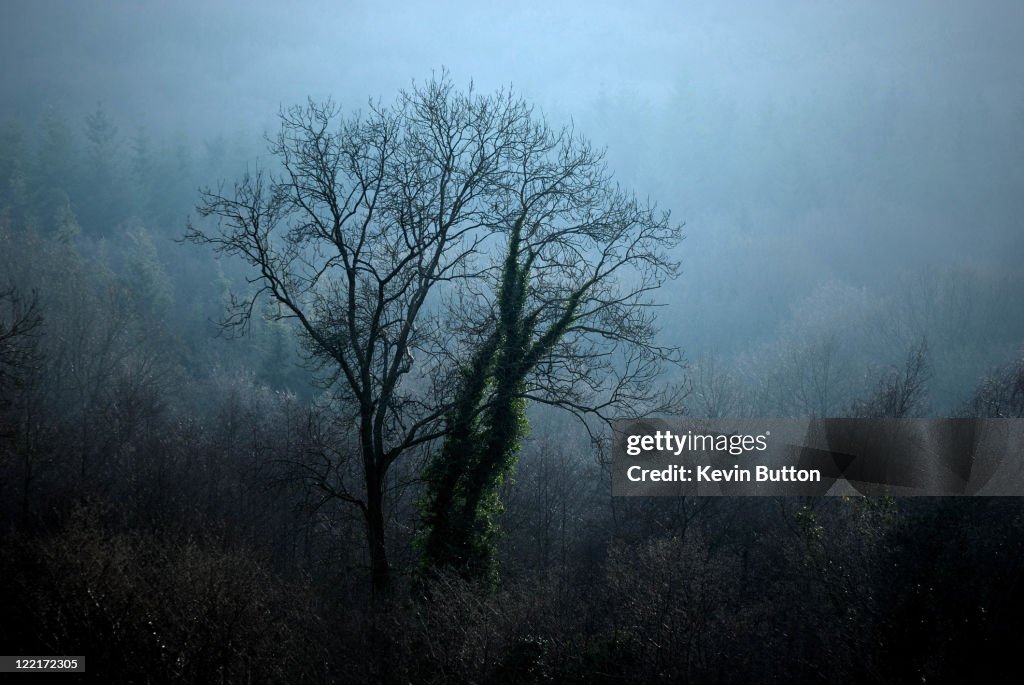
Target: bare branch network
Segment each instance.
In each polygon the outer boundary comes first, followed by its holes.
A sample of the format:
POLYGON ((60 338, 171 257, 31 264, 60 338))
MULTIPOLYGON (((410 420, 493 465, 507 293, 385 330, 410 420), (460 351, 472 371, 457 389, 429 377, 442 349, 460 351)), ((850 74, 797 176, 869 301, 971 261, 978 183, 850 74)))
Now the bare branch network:
POLYGON ((331 100, 282 110, 280 131, 268 143, 277 166, 248 173, 227 192, 224 187, 203 190, 198 214, 217 221, 189 225, 188 237, 251 265, 253 292, 234 300, 223 325, 244 330, 260 297, 269 297, 277 306, 277 316, 293 320, 324 377, 357 418, 361 454, 368 481, 377 482, 401 453, 441 438, 458 368, 494 329, 498 287, 511 229, 519 221, 523 229, 517 256, 529 277, 526 322, 542 346, 524 390, 526 398, 605 418, 650 410, 662 362, 679 362, 679 351, 656 343, 652 293, 678 272, 670 251, 682 238, 680 225, 614 184, 600 153, 570 128, 553 129, 524 102, 505 89, 489 96, 457 91, 446 76, 402 93, 391 107, 371 103, 367 112, 346 117, 331 100))

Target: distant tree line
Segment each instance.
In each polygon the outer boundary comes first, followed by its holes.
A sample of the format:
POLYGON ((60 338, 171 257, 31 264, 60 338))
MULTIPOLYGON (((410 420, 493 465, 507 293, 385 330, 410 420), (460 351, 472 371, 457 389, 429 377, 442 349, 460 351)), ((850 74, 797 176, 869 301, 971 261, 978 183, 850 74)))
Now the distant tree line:
MULTIPOLYGON (((535 270, 550 242, 516 243, 516 205, 500 206, 503 225, 480 287, 458 299, 443 287, 422 306, 440 319, 449 308, 481 316, 450 332, 418 323, 411 358, 395 351, 395 320, 381 318, 378 346, 402 377, 388 430, 403 428, 435 391, 448 400, 430 408, 439 427, 460 427, 395 460, 382 478, 381 536, 390 572, 390 593, 369 599, 374 566, 365 516, 356 502, 367 486, 358 405, 309 381, 310 345, 297 350, 297 334, 274 305, 254 305, 248 338, 225 341, 215 325, 232 293, 251 303, 245 269, 177 240, 194 200, 198 175, 177 175, 177 146, 151 146, 153 205, 135 190, 132 142, 124 143, 110 115, 97 113, 78 125, 44 123, 36 134, 7 128, 16 144, 0 146, 0 545, 0 643, 13 653, 85 653, 93 677, 139 682, 428 682, 933 681, 994 680, 1013 656, 1024 610, 1024 511, 1018 499, 612 499, 606 458, 581 423, 548 404, 600 397, 631 367, 616 359, 610 386, 579 386, 588 375, 551 375, 592 348, 574 348, 524 374, 546 331, 557 331, 585 279, 555 284, 535 270), (424 568, 423 555, 439 518, 430 516, 447 455, 467 476, 487 457, 501 463, 449 491, 462 506, 437 507, 460 531, 458 554, 477 544, 484 552, 424 568), (413 370, 428 359, 434 335, 451 344, 437 384, 413 370), (131 182, 101 189, 89 185, 106 173, 131 182), (482 451, 497 438, 506 451, 482 451)), ((859 293, 838 286, 799 305, 778 340, 731 358, 705 354, 666 376, 685 391, 679 410, 694 416, 807 415, 919 416, 943 407, 967 416, 1021 417, 1021 334, 1002 281, 953 273, 922 276, 900 293, 859 293), (954 393, 948 368, 984 366, 954 393), (859 329, 878 335, 876 349, 856 338, 859 329)), ((329 329, 335 346, 345 341, 341 327, 329 329)), ((416 224, 397 210, 394 223, 416 224)))

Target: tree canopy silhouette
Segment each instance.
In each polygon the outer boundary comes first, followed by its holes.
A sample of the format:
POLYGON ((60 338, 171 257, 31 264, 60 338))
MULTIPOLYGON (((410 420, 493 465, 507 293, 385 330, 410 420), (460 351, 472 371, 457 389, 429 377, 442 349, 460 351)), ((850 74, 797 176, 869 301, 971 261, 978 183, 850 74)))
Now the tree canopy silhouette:
POLYGON ((217 224, 189 225, 188 238, 244 260, 252 267, 253 292, 233 297, 224 326, 245 330, 260 297, 270 297, 273 318, 292 319, 353 429, 362 473, 361 490, 347 482, 338 464, 325 463, 313 476, 326 495, 356 504, 365 516, 374 590, 384 590, 390 576, 384 524, 388 471, 401 455, 446 439, 429 469, 425 513, 430 540, 453 539, 454 548, 427 543, 427 558, 449 565, 453 558, 435 551, 465 549, 465 532, 488 520, 478 504, 493 500, 494 485, 509 470, 523 426, 523 402, 534 400, 604 417, 649 397, 661 361, 677 359, 676 349, 657 346, 649 294, 677 271, 667 252, 682 236, 669 217, 613 185, 600 154, 570 129, 553 130, 522 100, 505 90, 489 95, 458 91, 446 75, 401 93, 393 106, 370 105, 366 112, 345 117, 333 102, 312 102, 282 111, 280 130, 268 146, 278 166, 245 174, 232 188, 204 189, 197 212, 217 224), (481 437, 479 449, 465 450, 466 439, 481 437), (473 522, 451 528, 451 521, 468 517, 473 522))

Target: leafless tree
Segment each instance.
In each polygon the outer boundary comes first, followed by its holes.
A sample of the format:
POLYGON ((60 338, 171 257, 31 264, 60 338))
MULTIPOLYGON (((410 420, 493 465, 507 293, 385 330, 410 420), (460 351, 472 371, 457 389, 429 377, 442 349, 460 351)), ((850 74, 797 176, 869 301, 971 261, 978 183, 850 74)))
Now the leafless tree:
POLYGON ((38 352, 34 343, 43 320, 38 305, 38 299, 35 293, 27 300, 14 287, 0 290, 0 334, 0 393, 4 393, 9 386, 16 387, 20 378, 38 362, 38 352))
POLYGON ((932 374, 927 340, 923 338, 911 347, 902 368, 893 368, 879 380, 873 393, 869 399, 855 401, 850 408, 851 415, 856 417, 875 418, 883 417, 900 418, 919 416, 925 408, 928 384, 932 374))
POLYGON ((693 413, 698 417, 714 418, 735 417, 741 412, 743 403, 742 388, 738 379, 732 371, 721 362, 714 354, 708 353, 701 355, 690 369, 690 378, 693 388, 692 395, 693 413))
POLYGON ((188 238, 244 260, 252 267, 254 292, 234 299, 224 325, 245 330, 260 296, 270 296, 280 319, 292 319, 354 428, 365 489, 361 493, 341 477, 318 482, 328 495, 356 504, 366 519, 373 589, 383 590, 389 577, 384 514, 389 470, 400 455, 431 444, 449 429, 446 417, 458 377, 456 370, 494 325, 495 285, 500 279, 503 241, 517 224, 522 232, 521 257, 530 263, 530 326, 541 333, 570 311, 571 325, 546 346, 524 395, 582 411, 619 406, 636 397, 653 376, 653 360, 673 355, 652 343, 653 318, 644 297, 675 271, 664 250, 679 239, 678 227, 610 185, 601 157, 569 130, 553 133, 526 103, 504 90, 488 96, 456 91, 446 75, 402 93, 391 108, 372 103, 366 113, 345 117, 334 103, 312 103, 282 111, 280 132, 269 143, 279 169, 249 172, 231 189, 204 190, 198 210, 201 217, 217 219, 217 226, 189 225, 188 238), (624 289, 611 286, 620 277, 632 279, 624 289), (610 371, 618 381, 608 384, 602 371, 610 371))
POLYGON ((995 370, 980 380, 971 399, 967 402, 962 411, 963 415, 996 418, 1024 418, 1024 352, 1013 361, 995 370))

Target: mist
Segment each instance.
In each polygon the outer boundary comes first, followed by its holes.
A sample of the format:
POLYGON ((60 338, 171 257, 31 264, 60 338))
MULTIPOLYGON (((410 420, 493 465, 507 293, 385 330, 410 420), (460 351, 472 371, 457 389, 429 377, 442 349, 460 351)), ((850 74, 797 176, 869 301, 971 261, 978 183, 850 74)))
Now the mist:
MULTIPOLYGON (((13 597, 40 564, 71 579, 27 594, 0 633, 0 648, 69 650, 80 635, 107 631, 90 613, 63 621, 51 598, 107 582, 109 626, 123 613, 140 626, 196 573, 212 582, 240 576, 275 608, 265 628, 315 652, 316 669, 291 663, 293 681, 331 682, 363 653, 386 656, 357 672, 367 680, 527 678, 587 679, 599 672, 700 680, 722 665, 705 654, 739 649, 746 679, 785 677, 764 651, 739 645, 762 621, 792 635, 793 627, 738 582, 705 594, 707 612, 673 614, 673 635, 711 623, 708 651, 670 660, 653 612, 628 617, 632 594, 669 608, 669 595, 631 584, 638 573, 727 575, 751 570, 784 566, 802 580, 771 585, 820 628, 838 619, 829 591, 840 588, 861 613, 815 645, 809 634, 776 647, 806 664, 792 679, 814 679, 816 659, 835 658, 843 676, 952 677, 967 672, 928 651, 944 640, 991 647, 1009 619, 978 615, 979 632, 963 633, 950 620, 960 604, 937 595, 971 580, 976 607, 996 603, 1019 568, 983 541, 970 542, 964 561, 924 529, 941 524, 992 525, 994 544, 1020 552, 1019 505, 866 500, 838 505, 780 499, 777 510, 744 502, 622 502, 611 497, 599 411, 635 358, 610 342, 644 337, 645 389, 622 414, 665 413, 701 417, 1020 417, 1024 343, 1024 42, 1024 4, 1007 1, 810 2, 276 3, 15 0, 0 7, 0 483, 5 528, 22 551, 2 569, 13 597), (524 380, 522 433, 493 494, 495 576, 483 587, 470 577, 421 577, 432 459, 446 451, 464 367, 504 317, 502 263, 510 222, 472 246, 479 278, 464 290, 447 283, 426 299, 408 350, 384 336, 407 403, 389 425, 396 435, 422 419, 437 435, 413 446, 385 434, 382 452, 401 454, 374 475, 353 418, 371 401, 345 390, 346 369, 267 285, 265 264, 246 262, 243 242, 217 252, 232 190, 261 168, 269 175, 289 168, 274 142, 290 109, 333 102, 342 121, 369 122, 441 81, 460 93, 521 98, 534 121, 594 144, 617 188, 672 215, 649 234, 664 237, 664 270, 648 283, 641 269, 617 283, 650 321, 569 341, 576 357, 557 393, 542 372, 524 380), (882 655, 860 666, 846 644, 894 644, 929 600, 932 642, 911 640, 906 657, 882 655), (81 540, 96 560, 153 555, 115 579, 92 577, 78 557, 54 552, 68 539, 81 540), (580 573, 593 575, 624 625, 640 626, 625 642, 581 588, 580 573), (168 581, 137 616, 126 599, 156 576, 168 581), (384 611, 375 572, 385 550, 395 577, 384 611), (377 479, 383 501, 376 552, 367 481, 377 479), (359 631, 388 620, 398 638, 370 645, 359 631), (941 558, 931 600, 919 595, 927 558, 941 558), (893 559, 907 564, 894 588, 879 589, 893 559), (448 611, 468 622, 465 636, 442 631, 448 611), (62 635, 51 644, 19 640, 18 619, 32 636, 62 635), (554 617, 563 610, 589 617, 579 630, 554 617), (495 624, 472 623, 476 606, 502 616, 495 624), (301 620, 280 608, 290 602, 317 609, 301 620), (568 412, 568 388, 594 393, 568 412), (536 590, 536 631, 521 599, 536 590), (609 662, 568 655, 580 643, 609 662), (419 596, 421 615, 399 607, 408 595, 419 596), (749 607, 749 616, 724 619, 725 608, 749 607), (472 655, 455 667, 444 660, 460 649, 472 655), (637 666, 653 654, 671 666, 637 666), (892 621, 880 617, 887 602, 899 609, 892 621), (992 576, 972 575, 990 561, 992 576)), ((217 623, 218 599, 204 596, 212 633, 270 650, 264 639, 217 623)), ((188 625, 162 613, 174 649, 187 653, 188 625)), ((110 674, 133 672, 97 639, 91 647, 110 674)), ((531 285, 539 322, 557 321, 540 286, 531 285)), ((237 663, 222 654, 204 664, 238 680, 237 663)), ((315 266, 321 247, 304 243, 293 251, 315 266)), ((557 262, 567 291, 578 274, 557 262)), ((223 600, 247 617, 242 596, 223 600)), ((158 649, 142 661, 173 663, 158 649)), ((403 212, 381 225, 407 226, 403 212)), ((191 678, 182 666, 168 682, 191 678)), ((315 280, 305 297, 326 292, 315 280)))
MULTIPOLYGON (((2 35, 6 70, 0 81, 3 118, 31 120, 52 105, 78 120, 101 103, 128 135, 141 128, 151 135, 179 135, 193 145, 222 136, 245 145, 251 161, 280 107, 331 97, 347 108, 360 109, 446 67, 456 81, 486 93, 509 85, 557 124, 570 124, 608 152, 609 166, 623 184, 644 192, 688 223, 679 318, 703 317, 722 339, 764 335, 800 296, 833 279, 858 286, 891 282, 894 275, 924 269, 1012 270, 1021 251, 1021 135, 1024 62, 1016 35, 1024 11, 1015 3, 870 3, 854 8, 822 3, 644 3, 626 8, 613 4, 573 3, 494 10, 471 4, 379 8, 367 3, 309 3, 297 8, 255 3, 241 8, 224 3, 44 3, 9 3, 2 35), (693 304, 722 288, 737 325, 719 319, 717 303, 693 304)), ((688 350, 720 345, 703 332, 679 331, 688 350)))

